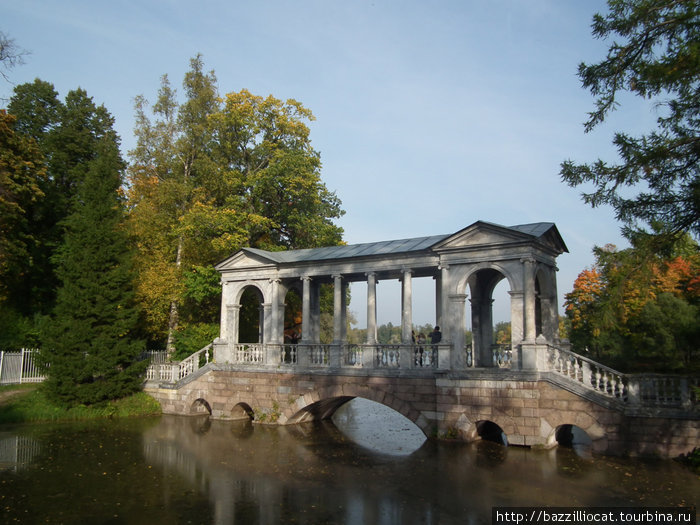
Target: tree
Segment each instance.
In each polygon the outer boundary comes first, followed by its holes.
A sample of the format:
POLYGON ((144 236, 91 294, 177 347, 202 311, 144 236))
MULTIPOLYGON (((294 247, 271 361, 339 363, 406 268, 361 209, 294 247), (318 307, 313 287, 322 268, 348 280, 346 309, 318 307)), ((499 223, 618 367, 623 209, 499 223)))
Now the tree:
POLYGON ((14 39, 10 38, 6 33, 0 31, 0 74, 5 80, 9 82, 8 71, 19 65, 24 64, 24 57, 29 54, 27 51, 21 48, 16 44, 14 39))
POLYGON ((152 106, 153 120, 148 113, 148 104, 142 96, 137 99, 137 146, 130 154, 128 205, 130 228, 139 247, 138 268, 138 293, 154 339, 167 339, 167 350, 173 351, 177 333, 203 323, 213 323, 218 315, 220 290, 214 264, 244 246, 274 250, 337 244, 343 231, 331 222, 341 214, 339 201, 320 180, 320 157, 311 147, 306 121, 314 117, 299 102, 257 97, 244 90, 219 99, 214 72, 205 73, 202 58, 198 56, 192 59, 183 83, 186 101, 179 103, 166 75, 162 80, 157 103, 152 106))
POLYGON ((697 344, 700 324, 700 258, 696 243, 687 235, 677 242, 669 255, 659 255, 647 244, 635 244, 630 248, 619 251, 611 245, 593 250, 597 260, 593 268, 584 270, 577 279, 571 293, 567 294, 565 308, 570 324, 570 339, 575 349, 580 352, 590 351, 595 358, 616 368, 629 371, 667 371, 692 370, 696 365, 699 348, 697 344))
POLYGON ((493 330, 494 336, 494 343, 501 345, 511 345, 511 323, 502 321, 496 323, 493 330))
POLYGON ((612 205, 627 237, 646 230, 644 225, 660 224, 664 227, 653 234, 654 238, 662 244, 672 243, 684 231, 700 236, 700 5, 694 0, 608 0, 608 15, 595 14, 593 21, 593 35, 597 38, 619 37, 623 40, 612 44, 605 59, 596 64, 580 64, 578 74, 584 87, 597 97, 595 110, 590 113, 584 129, 589 132, 606 119, 611 111, 618 107, 621 93, 628 92, 656 102, 658 129, 639 137, 633 137, 623 132, 616 133, 613 142, 622 161, 618 164, 609 164, 601 159, 591 164, 562 163, 560 176, 571 187, 593 183, 594 191, 582 194, 584 201, 594 207, 605 204, 612 205))
POLYGON ((61 244, 65 233, 63 220, 71 213, 72 200, 91 160, 95 159, 96 145, 112 128, 113 119, 103 106, 97 106, 84 90, 78 89, 69 92, 62 103, 58 98, 58 94, 50 83, 37 79, 33 82, 16 86, 7 110, 16 117, 15 132, 36 143, 44 158, 45 174, 36 178, 36 183, 43 194, 42 198, 33 201, 26 214, 28 219, 27 234, 34 240, 24 262, 25 266, 21 278, 15 282, 10 293, 10 300, 22 315, 48 314, 54 306, 56 289, 55 266, 52 262, 52 255, 61 244))
POLYGON ((17 288, 26 276, 27 263, 36 241, 31 228, 31 209, 44 195, 41 189, 41 182, 46 175, 43 157, 34 141, 15 132, 16 117, 0 111, 0 305, 18 306, 11 301, 17 297, 10 297, 13 290, 17 288))
POLYGON ((96 145, 93 159, 89 161, 85 175, 77 185, 72 211, 64 222, 66 233, 65 241, 56 254, 58 276, 61 284, 51 322, 47 328, 41 355, 50 365, 45 386, 51 397, 66 405, 91 404, 122 397, 139 390, 144 363, 136 360, 145 347, 134 336, 139 316, 133 302, 133 279, 128 240, 124 227, 124 208, 119 195, 122 179, 123 162, 120 157, 116 135, 107 132, 96 145))

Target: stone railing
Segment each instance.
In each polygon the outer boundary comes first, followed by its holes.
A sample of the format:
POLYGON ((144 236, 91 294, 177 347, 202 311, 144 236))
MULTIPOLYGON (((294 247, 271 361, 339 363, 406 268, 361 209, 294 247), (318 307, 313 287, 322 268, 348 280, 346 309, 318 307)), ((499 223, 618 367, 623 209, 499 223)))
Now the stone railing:
POLYGON ((182 361, 173 363, 163 362, 152 362, 147 369, 146 374, 146 380, 167 383, 175 383, 194 373, 210 361, 211 357, 212 344, 209 344, 182 361))
POLYGON ((451 344, 406 345, 402 344, 298 344, 237 344, 226 346, 217 354, 217 362, 241 365, 251 365, 298 368, 353 368, 376 369, 449 369, 451 344))
POLYGON ((573 352, 552 346, 547 346, 546 370, 568 378, 586 389, 598 393, 627 407, 652 408, 673 408, 685 410, 697 410, 700 406, 700 401, 694 388, 700 387, 700 378, 651 374, 626 374, 619 372, 573 352))
MULTIPOLYGON (((147 370, 147 380, 165 383, 175 383, 190 375, 209 362, 212 349, 217 364, 280 369, 286 369, 291 372, 318 369, 355 369, 385 371, 400 370, 448 371, 452 369, 452 345, 448 343, 419 345, 413 344, 263 344, 257 343, 226 345, 214 342, 179 363, 152 363, 147 370)), ((602 396, 623 407, 636 408, 663 408, 696 411, 700 409, 700 399, 693 387, 700 387, 700 378, 659 375, 634 375, 624 374, 568 350, 545 344, 535 346, 538 366, 534 371, 550 373, 576 385, 582 395, 586 391, 602 396)), ((509 345, 493 345, 491 349, 493 367, 485 370, 518 370, 509 345)), ((464 370, 475 370, 472 345, 467 345, 461 358, 464 370)))
MULTIPOLYGON (((511 368, 512 366, 513 353, 510 345, 502 344, 491 345, 492 365, 497 368, 511 368)), ((465 346, 464 362, 467 368, 473 368, 474 366, 473 346, 469 344, 465 346)))

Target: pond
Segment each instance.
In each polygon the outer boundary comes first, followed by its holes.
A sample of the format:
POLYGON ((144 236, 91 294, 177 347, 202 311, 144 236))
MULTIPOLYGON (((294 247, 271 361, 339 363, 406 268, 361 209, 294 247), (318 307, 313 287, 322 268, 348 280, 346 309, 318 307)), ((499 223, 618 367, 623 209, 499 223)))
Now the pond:
POLYGON ((356 399, 337 412, 334 421, 280 427, 172 416, 135 420, 27 425, 0 428, 0 523, 166 524, 442 524, 491 523, 492 506, 697 506, 700 499, 700 478, 674 461, 656 461, 586 456, 571 449, 533 450, 482 442, 472 444, 427 440, 405 419, 373 403, 356 399))

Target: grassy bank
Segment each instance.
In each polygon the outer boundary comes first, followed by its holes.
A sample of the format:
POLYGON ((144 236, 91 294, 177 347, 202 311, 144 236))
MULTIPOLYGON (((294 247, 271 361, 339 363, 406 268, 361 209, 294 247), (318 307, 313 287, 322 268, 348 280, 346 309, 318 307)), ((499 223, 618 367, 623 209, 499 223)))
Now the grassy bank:
POLYGON ((67 409, 54 404, 47 399, 41 388, 33 385, 19 387, 15 386, 0 388, 0 399, 4 398, 0 403, 0 424, 31 422, 117 418, 159 415, 161 411, 160 404, 151 397, 142 392, 126 398, 90 406, 81 405, 67 409))

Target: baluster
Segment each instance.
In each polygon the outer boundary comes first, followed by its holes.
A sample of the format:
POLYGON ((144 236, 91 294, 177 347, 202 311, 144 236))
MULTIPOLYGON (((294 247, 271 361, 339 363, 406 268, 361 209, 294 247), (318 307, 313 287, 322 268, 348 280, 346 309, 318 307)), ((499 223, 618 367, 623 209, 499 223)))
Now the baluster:
POLYGON ((598 391, 599 390, 600 382, 600 377, 601 373, 599 368, 597 366, 593 372, 593 381, 592 385, 594 390, 598 391))
POLYGON ((580 382, 581 376, 582 375, 581 368, 581 362, 579 359, 574 357, 573 362, 573 379, 578 382, 580 382))

